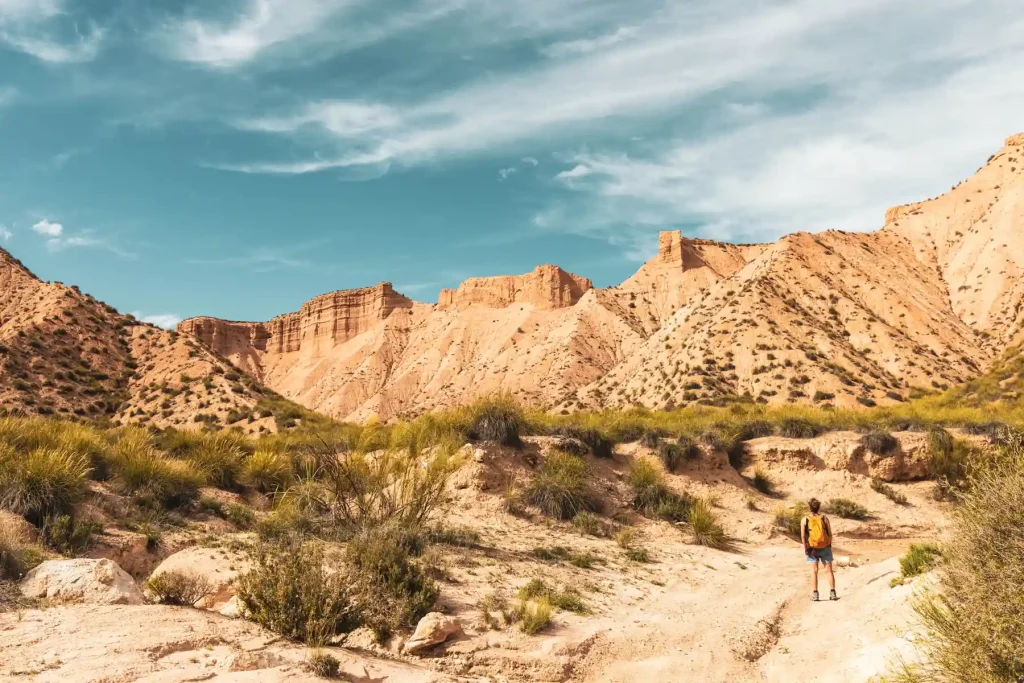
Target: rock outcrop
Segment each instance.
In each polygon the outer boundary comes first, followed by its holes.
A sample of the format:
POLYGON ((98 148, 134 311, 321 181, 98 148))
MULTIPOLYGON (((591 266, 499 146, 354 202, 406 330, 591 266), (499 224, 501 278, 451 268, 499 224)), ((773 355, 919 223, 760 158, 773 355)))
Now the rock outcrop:
POLYGON ((927 434, 919 432, 898 432, 893 434, 898 444, 891 452, 883 454, 871 453, 861 442, 862 436, 854 432, 839 431, 808 439, 787 438, 774 436, 754 439, 745 443, 747 451, 753 461, 779 468, 798 470, 828 470, 846 471, 890 482, 915 480, 927 477, 930 461, 927 448, 927 434))
POLYGON ((441 310, 456 309, 461 310, 473 305, 478 305, 494 308, 504 308, 518 303, 527 304, 539 309, 565 308, 576 304, 585 293, 593 288, 592 281, 567 272, 555 265, 542 265, 526 275, 472 278, 463 282, 457 289, 443 289, 440 293, 438 306, 441 310))
POLYGON ((424 616, 418 623, 414 633, 408 641, 403 645, 403 652, 410 654, 416 654, 442 643, 451 638, 462 634, 462 627, 459 619, 436 612, 431 612, 424 616))
POLYGON ((48 560, 28 572, 21 583, 21 592, 28 597, 43 598, 56 602, 93 604, 100 605, 136 605, 145 603, 143 594, 132 578, 112 561, 105 559, 72 559, 68 560, 48 560))
POLYGON ((237 592, 236 582, 239 576, 249 570, 251 562, 245 554, 220 548, 208 548, 192 547, 180 551, 166 558, 151 574, 151 579, 169 573, 180 573, 195 576, 206 581, 211 591, 197 603, 195 607, 220 611, 231 603, 237 592))

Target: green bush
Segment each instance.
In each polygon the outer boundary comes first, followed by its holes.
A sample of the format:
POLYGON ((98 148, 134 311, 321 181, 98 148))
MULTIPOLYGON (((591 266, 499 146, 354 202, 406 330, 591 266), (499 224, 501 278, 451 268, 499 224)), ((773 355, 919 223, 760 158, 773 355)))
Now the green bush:
POLYGON ((234 490, 238 488, 244 467, 244 452, 229 432, 221 432, 213 435, 205 435, 201 442, 191 452, 190 459, 195 469, 201 473, 207 482, 219 488, 227 490, 234 490))
POLYGON ((164 507, 179 507, 193 501, 198 495, 198 489, 206 482, 202 475, 187 461, 168 458, 154 448, 148 433, 141 429, 133 428, 122 431, 115 443, 111 458, 111 464, 114 480, 122 491, 134 495, 141 501, 164 507))
POLYGON ((572 524, 581 534, 595 536, 607 536, 607 530, 601 519, 593 513, 584 511, 577 514, 572 520, 572 524))
POLYGON ((929 571, 943 555, 939 547, 932 543, 911 544, 906 554, 899 558, 901 573, 904 578, 914 577, 929 571))
POLYGON ((396 630, 415 627, 419 620, 432 610, 439 593, 436 583, 427 576, 423 569, 412 561, 412 556, 422 550, 422 538, 407 530, 382 528, 361 533, 351 540, 346 549, 346 558, 350 567, 349 577, 362 621, 382 640, 396 630))
POLYGON ((561 610, 583 615, 589 614, 590 610, 577 591, 570 589, 560 591, 551 587, 541 579, 533 579, 519 590, 518 597, 520 601, 543 599, 547 600, 550 605, 561 610))
POLYGON ((315 544, 284 543, 280 544, 258 544, 253 551, 253 569, 238 580, 238 598, 249 619, 284 637, 317 646, 325 644, 334 635, 349 631, 360 624, 350 596, 349 582, 343 572, 326 572, 322 550, 315 544))
POLYGON ((76 556, 88 548, 94 533, 102 532, 104 526, 100 522, 91 520, 81 521, 76 519, 70 515, 61 515, 56 517, 49 517, 45 520, 42 528, 41 537, 47 545, 63 555, 76 556))
POLYGON ((591 491, 590 472, 586 461, 578 457, 558 452, 552 452, 548 456, 524 492, 525 500, 540 509, 544 514, 563 520, 568 520, 585 511, 594 511, 597 506, 591 491))
POLYGON ((539 597, 534 599, 520 601, 517 612, 520 622, 520 627, 523 632, 529 635, 536 634, 550 625, 552 608, 550 601, 547 597, 539 597))
POLYGON ((889 433, 881 430, 872 430, 861 437, 860 442, 868 451, 876 455, 883 456, 889 455, 899 448, 899 441, 889 433))
POLYGON ((10 446, 0 443, 0 507, 21 515, 36 526, 41 526, 47 517, 54 517, 70 513, 74 504, 85 490, 89 468, 87 460, 82 456, 64 449, 45 447, 35 448, 27 454, 18 453, 10 446))
POLYGON ((150 578, 144 586, 154 602, 167 605, 191 607, 211 593, 212 588, 208 580, 201 576, 185 572, 167 571, 150 578))

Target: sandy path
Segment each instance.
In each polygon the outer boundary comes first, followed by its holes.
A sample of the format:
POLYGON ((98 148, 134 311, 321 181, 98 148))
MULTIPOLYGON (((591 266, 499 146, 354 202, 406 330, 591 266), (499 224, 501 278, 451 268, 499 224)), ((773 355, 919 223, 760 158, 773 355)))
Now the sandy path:
MULTIPOLYGON (((889 588, 889 578, 899 572, 896 557, 853 568, 836 568, 840 602, 809 602, 807 572, 798 548, 772 546, 753 549, 743 556, 728 556, 716 562, 711 578, 694 588, 685 579, 666 586, 666 592, 648 599, 616 617, 607 617, 589 626, 595 634, 589 656, 576 669, 575 680, 613 682, 747 681, 829 683, 863 682, 883 671, 892 651, 906 651, 908 643, 900 634, 912 614, 906 601, 910 588, 889 588)), ((822 579, 821 590, 827 596, 827 583, 822 579)))

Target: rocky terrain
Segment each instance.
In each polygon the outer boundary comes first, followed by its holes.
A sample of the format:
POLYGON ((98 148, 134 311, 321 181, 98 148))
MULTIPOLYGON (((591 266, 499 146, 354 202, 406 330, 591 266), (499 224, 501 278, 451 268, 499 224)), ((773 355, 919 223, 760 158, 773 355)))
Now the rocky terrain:
POLYGON ((443 291, 437 304, 420 304, 400 295, 388 284, 324 295, 266 323, 232 322, 200 317, 183 321, 179 328, 284 396, 314 410, 345 419, 390 418, 463 403, 473 397, 502 389, 531 404, 561 410, 641 404, 656 408, 727 401, 740 397, 771 404, 795 402, 843 406, 895 404, 919 393, 946 388, 981 374, 1010 346, 1024 341, 1024 135, 1015 135, 971 177, 938 198, 888 210, 883 229, 869 233, 793 233, 770 245, 731 245, 662 232, 658 254, 619 286, 599 290, 589 280, 549 265, 520 276, 471 278, 454 290, 443 291))

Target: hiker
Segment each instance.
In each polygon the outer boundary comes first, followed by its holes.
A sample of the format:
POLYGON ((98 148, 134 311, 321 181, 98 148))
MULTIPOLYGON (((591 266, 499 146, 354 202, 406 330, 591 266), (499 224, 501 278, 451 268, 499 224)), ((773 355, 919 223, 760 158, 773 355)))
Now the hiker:
POLYGON ((812 564, 812 600, 817 602, 819 598, 818 587, 818 562, 824 563, 827 571, 830 588, 830 600, 837 600, 833 568, 832 533, 830 522, 827 516, 820 513, 821 502, 813 498, 809 501, 810 515, 802 519, 801 526, 801 538, 804 548, 807 562, 812 564))

